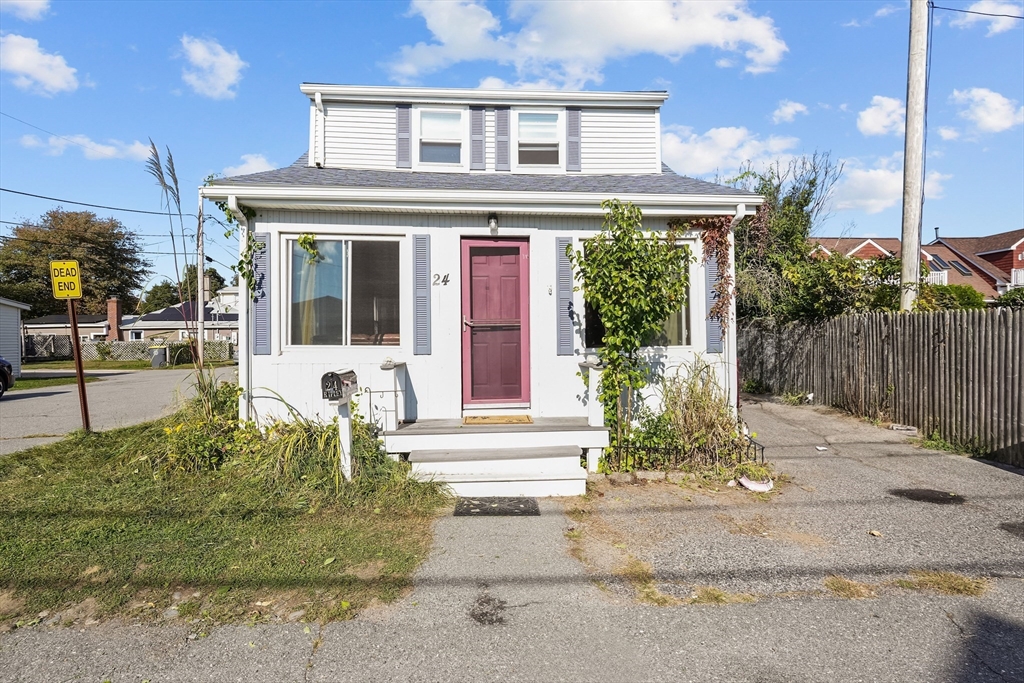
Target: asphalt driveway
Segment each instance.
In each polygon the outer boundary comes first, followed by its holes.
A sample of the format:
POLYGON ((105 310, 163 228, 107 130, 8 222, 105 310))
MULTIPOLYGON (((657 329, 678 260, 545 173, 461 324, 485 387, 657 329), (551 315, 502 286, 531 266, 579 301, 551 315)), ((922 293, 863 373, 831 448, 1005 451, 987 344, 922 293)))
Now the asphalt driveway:
POLYGON ((414 591, 391 606, 370 609, 347 623, 216 627, 205 637, 177 618, 160 624, 98 623, 80 619, 71 627, 31 626, 0 635, 0 680, 221 681, 790 681, 1024 681, 1024 539, 1015 525, 1024 522, 1024 476, 964 458, 920 449, 891 432, 810 408, 755 404, 744 407, 745 417, 767 447, 767 455, 792 481, 766 500, 733 491, 657 484, 626 486, 598 485, 589 499, 542 500, 538 517, 442 517, 437 522, 434 550, 416 575, 414 591), (987 584, 980 597, 903 588, 892 582, 922 569, 954 571, 987 584), (629 559, 647 564, 663 606, 646 604, 620 562, 629 559), (870 598, 842 598, 823 588, 824 578, 836 574, 870 587, 870 598), (735 604, 690 604, 689 599, 701 585, 750 598, 735 604), (964 500, 949 504, 907 499, 893 491, 925 488, 953 492, 964 500))
MULTIPOLYGON (((86 384, 92 429, 102 430, 131 425, 157 418, 171 411, 175 402, 189 391, 191 370, 164 370, 118 371, 86 372, 102 380, 86 384)), ((0 399, 0 455, 59 440, 65 434, 81 427, 81 416, 76 384, 70 384, 34 389, 10 391, 0 399)), ((226 380, 234 372, 234 368, 217 370, 226 380)))

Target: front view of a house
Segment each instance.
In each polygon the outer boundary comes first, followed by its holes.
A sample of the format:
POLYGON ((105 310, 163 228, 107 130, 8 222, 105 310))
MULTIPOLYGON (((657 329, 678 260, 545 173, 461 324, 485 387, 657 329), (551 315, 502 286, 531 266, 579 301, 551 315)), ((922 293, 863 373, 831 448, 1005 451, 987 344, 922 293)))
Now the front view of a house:
MULTIPOLYGON (((666 230, 669 221, 713 215, 750 216, 762 200, 753 194, 676 175, 662 163, 660 113, 666 92, 585 92, 367 87, 306 84, 300 89, 309 99, 309 150, 289 168, 218 180, 201 190, 201 196, 225 203, 255 239, 253 300, 241 306, 240 381, 250 400, 242 400, 243 416, 287 415, 286 402, 301 414, 329 419, 338 409, 322 397, 320 379, 326 371, 353 370, 359 382, 358 411, 384 428, 386 451, 411 460, 415 474, 443 479, 460 495, 567 495, 583 493, 586 476, 580 454, 589 455, 591 464, 609 440, 591 389, 583 381, 597 371, 587 365, 588 346, 601 342, 589 321, 582 291, 576 291, 566 246, 578 249, 602 228, 602 200, 630 201, 643 210, 645 230, 666 230)), ((664 333, 649 353, 669 371, 698 353, 707 354, 729 396, 736 396, 734 338, 706 316, 713 278, 703 266, 700 234, 682 235, 697 260, 691 267, 689 303, 666 320, 664 333)))

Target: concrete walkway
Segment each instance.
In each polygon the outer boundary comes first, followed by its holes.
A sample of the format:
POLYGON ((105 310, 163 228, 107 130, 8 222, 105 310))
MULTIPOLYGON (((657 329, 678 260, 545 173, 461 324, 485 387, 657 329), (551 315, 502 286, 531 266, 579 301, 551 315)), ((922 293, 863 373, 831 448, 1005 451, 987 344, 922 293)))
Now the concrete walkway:
MULTIPOLYGON (((352 621, 319 626, 303 624, 218 627, 208 637, 192 640, 185 625, 148 626, 105 624, 76 629, 31 627, 0 636, 0 681, 333 681, 825 681, 1019 681, 1024 679, 1024 540, 1009 535, 992 537, 1022 562, 1016 577, 994 580, 990 592, 978 599, 905 591, 863 601, 820 597, 770 597, 751 604, 656 607, 638 604, 599 589, 582 564, 569 556, 565 533, 571 526, 559 501, 542 500, 540 517, 443 517, 437 521, 434 550, 416 575, 415 590, 392 606, 367 611, 352 621)), ((810 412, 796 421, 760 408, 759 431, 780 460, 790 448, 814 449, 825 432, 838 433, 834 418, 810 412)), ((994 486, 1012 489, 1024 501, 1024 477, 961 458, 939 456, 949 472, 964 472, 979 484, 990 476, 994 486)), ((850 459, 815 462, 821 482, 831 478, 830 468, 856 464, 858 449, 850 445, 850 459)), ((913 445, 887 442, 885 449, 912 453, 913 445)), ((689 548, 690 566, 704 561, 699 548, 689 548)), ((664 540, 654 536, 643 541, 656 548, 664 540)), ((811 486, 814 477, 805 470, 801 484, 811 486)))

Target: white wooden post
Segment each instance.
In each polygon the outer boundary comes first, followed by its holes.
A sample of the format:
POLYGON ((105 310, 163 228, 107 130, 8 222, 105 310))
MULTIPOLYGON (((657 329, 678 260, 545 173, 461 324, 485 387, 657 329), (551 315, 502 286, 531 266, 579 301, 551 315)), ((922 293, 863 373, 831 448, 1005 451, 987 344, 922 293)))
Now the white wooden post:
MULTIPOLYGON (((596 356, 588 356, 586 360, 579 364, 587 379, 587 395, 588 425, 592 427, 604 427, 604 409, 599 399, 599 386, 601 381, 603 370, 596 356)), ((587 472, 597 472, 599 462, 603 448, 587 448, 587 472)))
POLYGON ((352 477, 352 439, 351 416, 350 401, 347 399, 338 404, 339 421, 338 419, 340 454, 339 465, 342 475, 346 481, 350 481, 352 477))

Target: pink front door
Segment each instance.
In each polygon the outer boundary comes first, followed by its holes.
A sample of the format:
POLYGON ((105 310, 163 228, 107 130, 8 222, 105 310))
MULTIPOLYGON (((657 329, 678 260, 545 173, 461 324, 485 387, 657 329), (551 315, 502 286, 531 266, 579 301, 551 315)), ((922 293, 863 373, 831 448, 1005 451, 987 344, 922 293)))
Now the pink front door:
POLYGON ((496 404, 520 404, 529 402, 529 369, 528 242, 524 239, 463 239, 462 244, 462 301, 463 401, 465 405, 496 404))

